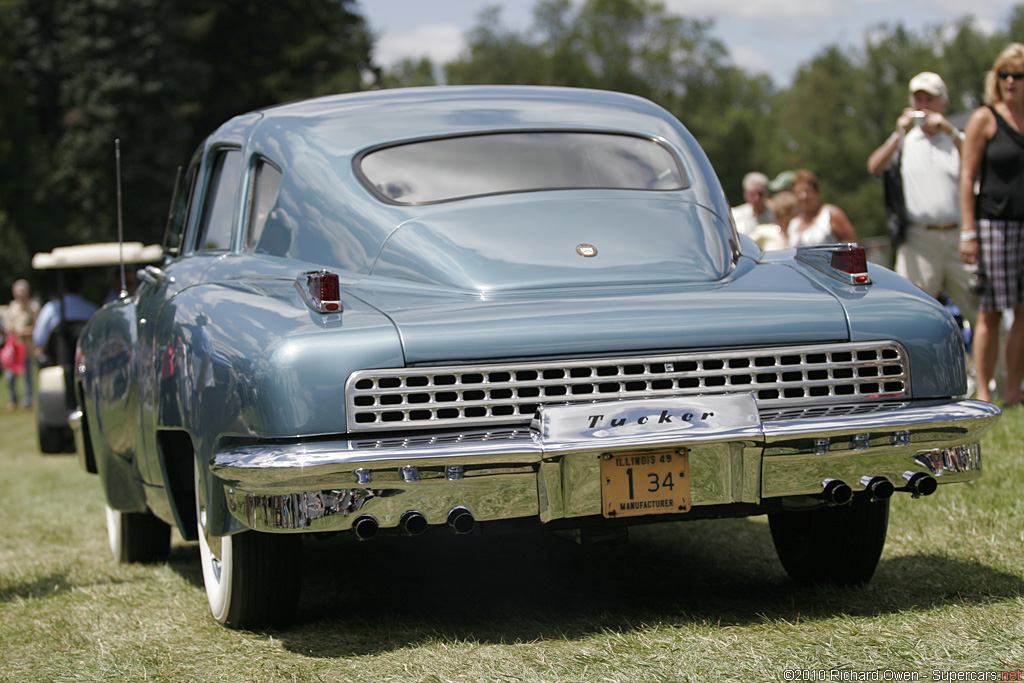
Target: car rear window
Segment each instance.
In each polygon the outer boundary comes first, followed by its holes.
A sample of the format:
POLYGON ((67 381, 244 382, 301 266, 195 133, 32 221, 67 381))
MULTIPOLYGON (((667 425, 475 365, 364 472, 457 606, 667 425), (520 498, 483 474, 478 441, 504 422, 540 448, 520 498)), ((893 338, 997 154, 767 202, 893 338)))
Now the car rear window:
POLYGON ((682 166, 669 148, 653 139, 620 134, 568 132, 515 132, 425 140, 374 150, 359 158, 358 167, 366 183, 384 200, 401 204, 423 204, 491 194, 562 189, 678 190, 689 186, 682 166))

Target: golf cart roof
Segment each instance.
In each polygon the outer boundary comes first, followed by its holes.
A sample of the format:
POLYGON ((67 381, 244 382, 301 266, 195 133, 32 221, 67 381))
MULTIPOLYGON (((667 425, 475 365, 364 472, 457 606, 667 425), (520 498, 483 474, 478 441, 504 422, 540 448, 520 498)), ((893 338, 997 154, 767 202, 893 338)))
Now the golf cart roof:
POLYGON ((32 267, 36 270, 119 265, 122 261, 127 264, 147 263, 161 260, 164 254, 161 245, 151 245, 145 246, 140 242, 129 242, 121 243, 112 242, 108 243, 95 243, 53 248, 52 252, 39 252, 32 257, 32 267))

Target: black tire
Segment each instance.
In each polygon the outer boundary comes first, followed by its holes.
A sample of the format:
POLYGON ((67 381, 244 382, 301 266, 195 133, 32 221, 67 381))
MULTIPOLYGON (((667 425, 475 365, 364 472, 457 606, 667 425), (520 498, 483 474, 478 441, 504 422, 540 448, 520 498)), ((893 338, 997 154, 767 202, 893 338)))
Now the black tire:
POLYGON ((159 563, 167 561, 170 551, 171 527, 150 512, 140 513, 130 513, 118 511, 106 506, 106 515, 109 545, 116 560, 123 563, 159 563))
POLYGON ((868 582, 875 571, 885 543, 888 524, 889 501, 872 501, 864 496, 855 496, 850 505, 818 508, 808 511, 786 511, 769 515, 769 522, 775 547, 784 569, 795 582, 802 584, 856 585, 868 582))
POLYGON ((198 529, 204 580, 208 602, 214 618, 227 627, 238 629, 257 629, 285 625, 293 619, 298 603, 301 590, 301 537, 293 534, 275 534, 247 531, 214 539, 214 544, 208 539, 204 527, 206 517, 203 500, 202 485, 197 473, 196 481, 198 529))
POLYGON ((38 430, 38 438, 40 451, 45 454, 66 453, 75 453, 74 437, 69 427, 49 427, 41 424, 37 424, 38 430))

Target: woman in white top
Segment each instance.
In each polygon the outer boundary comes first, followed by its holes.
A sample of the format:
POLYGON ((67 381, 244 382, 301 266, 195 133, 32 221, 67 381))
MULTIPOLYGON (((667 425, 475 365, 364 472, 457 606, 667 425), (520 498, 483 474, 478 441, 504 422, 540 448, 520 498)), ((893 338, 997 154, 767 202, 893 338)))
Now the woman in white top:
POLYGON ((788 242, 790 247, 857 242, 857 236, 851 223, 843 211, 835 205, 822 203, 818 179, 811 171, 801 169, 794 172, 792 188, 801 212, 789 222, 787 229, 788 242))

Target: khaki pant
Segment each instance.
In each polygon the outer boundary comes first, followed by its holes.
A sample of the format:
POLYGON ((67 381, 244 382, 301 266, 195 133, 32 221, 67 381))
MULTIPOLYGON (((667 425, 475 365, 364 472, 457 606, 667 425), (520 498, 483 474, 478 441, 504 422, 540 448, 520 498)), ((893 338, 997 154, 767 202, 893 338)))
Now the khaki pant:
POLYGON ((959 229, 932 230, 912 224, 907 229, 905 241, 898 250, 895 266, 895 271, 918 286, 931 296, 936 297, 941 293, 945 293, 973 325, 977 308, 977 297, 969 292, 969 281, 974 272, 974 266, 969 266, 962 261, 959 252, 959 229))

